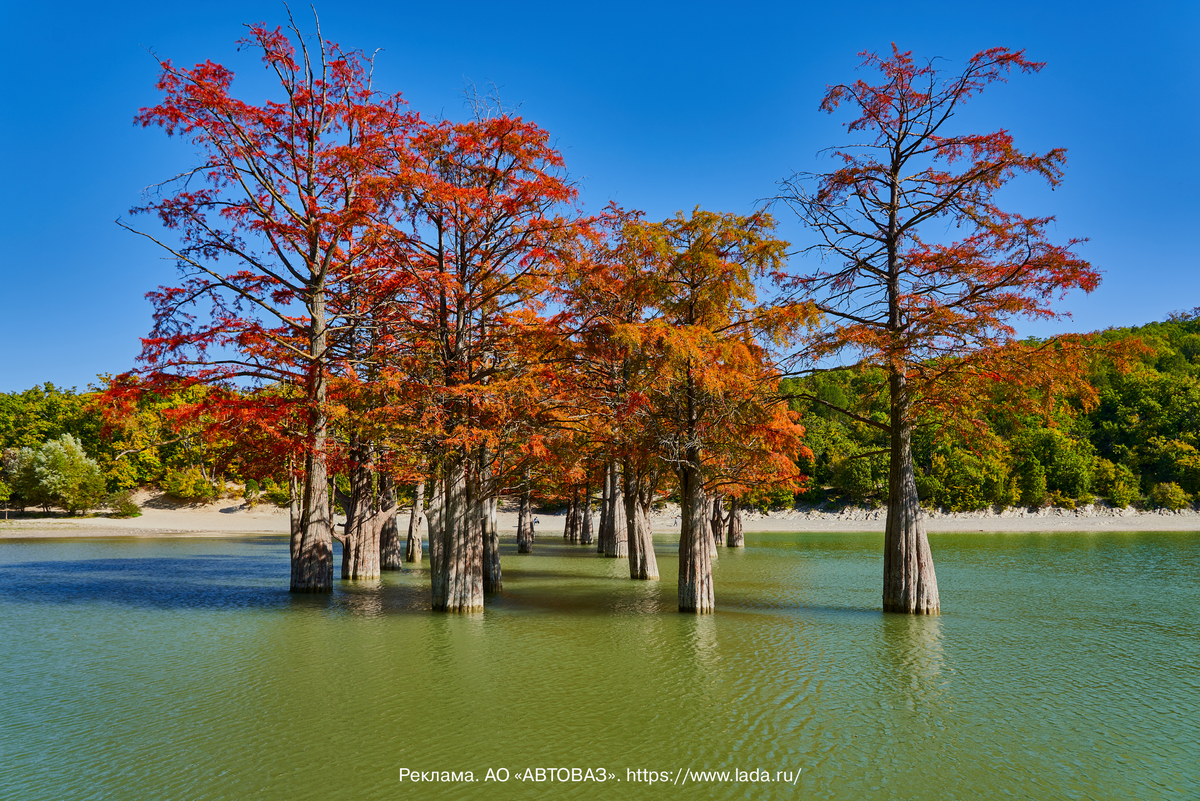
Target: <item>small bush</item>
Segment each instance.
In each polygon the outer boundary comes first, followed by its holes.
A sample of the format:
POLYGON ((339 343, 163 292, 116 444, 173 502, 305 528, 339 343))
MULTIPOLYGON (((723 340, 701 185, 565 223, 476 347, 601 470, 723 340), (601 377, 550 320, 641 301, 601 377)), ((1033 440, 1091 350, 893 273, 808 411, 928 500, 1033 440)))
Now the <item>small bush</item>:
POLYGON ((1121 484, 1114 484, 1110 489, 1108 495, 1109 501, 1115 506, 1121 508, 1127 507, 1134 503, 1138 497, 1138 493, 1136 489, 1136 483, 1130 484, 1119 483, 1121 484))
POLYGON ((288 507, 291 502, 291 497, 290 488, 286 485, 277 484, 272 478, 267 478, 262 481, 260 489, 262 498, 269 502, 274 504, 279 507, 288 507))
POLYGON ((193 502, 214 500, 219 497, 219 490, 212 482, 205 478, 198 467, 192 467, 185 470, 168 470, 161 484, 161 488, 166 494, 179 500, 193 502))
POLYGON ((111 510, 111 517, 123 519, 139 517, 142 513, 140 506, 133 499, 130 491, 112 493, 106 500, 104 505, 111 510))
POLYGON ((243 496, 249 509, 256 506, 261 494, 261 490, 258 482, 252 479, 248 479, 245 483, 244 487, 243 496))
POLYGON ((1057 508, 1072 510, 1076 509, 1076 503, 1074 499, 1057 491, 1051 492, 1049 498, 1051 505, 1057 508))
POLYGON ((1151 491, 1150 498, 1156 507, 1165 508, 1176 511, 1190 506, 1193 498, 1177 484, 1173 482, 1157 483, 1151 491))

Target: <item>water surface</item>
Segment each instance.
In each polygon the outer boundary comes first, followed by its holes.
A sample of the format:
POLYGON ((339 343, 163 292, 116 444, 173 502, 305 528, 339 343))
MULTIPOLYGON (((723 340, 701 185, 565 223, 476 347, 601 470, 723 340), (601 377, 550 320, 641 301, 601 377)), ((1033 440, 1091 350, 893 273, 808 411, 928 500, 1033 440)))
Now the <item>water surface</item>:
POLYGON ((882 536, 823 534, 748 534, 745 552, 722 551, 716 570, 717 614, 701 618, 676 613, 674 546, 657 542, 662 582, 629 582, 625 562, 602 558, 589 549, 541 539, 530 556, 503 546, 504 592, 482 615, 448 616, 429 612, 427 564, 374 582, 342 583, 327 597, 287 594, 287 545, 282 538, 25 540, 0 543, 0 797, 19 799, 746 798, 1001 798, 1192 799, 1200 797, 1200 533, 932 534, 944 610, 937 619, 879 613, 882 536), (399 781, 400 769, 474 772, 475 783, 399 781), (607 776, 605 783, 553 780, 572 767, 607 776), (675 779, 651 785, 630 780, 639 769, 675 779), (514 776, 536 768, 567 770, 520 782, 514 776), (484 782, 488 770, 508 770, 509 781, 484 782), (687 770, 731 773, 690 780, 687 770))

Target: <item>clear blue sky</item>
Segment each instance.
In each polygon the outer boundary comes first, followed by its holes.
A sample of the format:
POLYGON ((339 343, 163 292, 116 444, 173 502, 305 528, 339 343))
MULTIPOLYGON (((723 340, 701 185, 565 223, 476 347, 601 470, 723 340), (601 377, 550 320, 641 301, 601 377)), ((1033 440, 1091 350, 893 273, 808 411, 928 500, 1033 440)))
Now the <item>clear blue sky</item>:
MULTIPOLYGON (((1015 212, 1058 215, 1056 238, 1090 237, 1082 251, 1106 276, 1098 292, 1067 298, 1073 322, 1022 329, 1036 334, 1142 324, 1200 304, 1200 267, 1195 240, 1200 229, 1200 59, 1200 2, 1090 3, 1025 2, 940 4, 879 2, 613 3, 389 2, 319 3, 325 37, 368 52, 379 47, 376 86, 401 93, 425 116, 462 117, 465 83, 498 84, 503 100, 552 133, 589 209, 598 209, 610 199, 661 218, 699 204, 712 210, 744 212, 775 191, 775 181, 796 170, 822 170, 816 151, 846 141, 838 117, 817 110, 825 85, 853 79, 861 49, 887 51, 892 41, 920 56, 943 56, 952 68, 985 46, 1021 48, 1048 68, 991 88, 964 109, 962 130, 1010 129, 1022 149, 1068 148, 1066 185, 1051 194, 1031 178, 1011 193, 1015 212)), ((234 47, 247 21, 285 22, 281 2, 35 3, 6 0, 0 18, 8 35, 3 57, 7 98, 0 142, 5 159, 0 206, 0 391, 20 390, 44 381, 83 388, 100 373, 130 369, 151 321, 144 293, 174 278, 174 267, 154 246, 114 225, 147 187, 195 163, 192 147, 131 123, 137 108, 155 103, 156 64, 147 49, 186 66, 210 58, 236 70, 247 98, 261 98, 267 84, 259 61, 234 47)), ((800 244, 807 234, 782 217, 782 235, 800 244)), ((298 20, 310 21, 308 7, 295 3, 298 20)))

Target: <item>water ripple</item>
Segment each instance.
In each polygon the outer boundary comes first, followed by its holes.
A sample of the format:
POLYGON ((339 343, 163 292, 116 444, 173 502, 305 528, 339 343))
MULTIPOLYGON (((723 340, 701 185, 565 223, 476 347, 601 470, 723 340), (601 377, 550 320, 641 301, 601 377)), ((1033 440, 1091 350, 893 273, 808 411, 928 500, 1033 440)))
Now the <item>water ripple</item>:
POLYGON ((502 547, 506 589, 482 615, 448 616, 430 613, 427 564, 368 582, 342 582, 327 596, 288 595, 286 542, 280 539, 0 542, 0 687, 0 796, 16 798, 240 799, 502 798, 900 798, 1194 798, 1200 796, 1195 721, 1200 713, 1199 534, 932 536, 946 612, 940 619, 879 613, 880 535, 751 534, 745 553, 723 552, 716 568, 717 614, 700 618, 675 612, 675 550, 659 542, 660 582, 630 582, 624 560, 603 559, 589 549, 539 541, 534 555, 502 547), (682 791, 628 784, 398 784, 398 768, 468 770, 603 766, 624 777, 625 769, 804 770, 797 785, 718 782, 682 791))

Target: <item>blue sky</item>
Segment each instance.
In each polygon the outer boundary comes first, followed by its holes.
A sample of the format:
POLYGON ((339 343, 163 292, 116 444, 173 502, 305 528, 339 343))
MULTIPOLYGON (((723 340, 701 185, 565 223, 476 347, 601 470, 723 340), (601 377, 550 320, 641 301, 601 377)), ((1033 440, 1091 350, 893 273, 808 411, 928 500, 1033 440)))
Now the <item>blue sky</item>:
MULTIPOLYGON (((324 37, 378 54, 376 86, 403 94, 423 116, 464 117, 463 91, 468 82, 498 86, 502 100, 552 133, 589 210, 613 200, 660 218, 695 206, 744 213, 775 192, 776 182, 794 171, 822 170, 818 150, 847 141, 840 127, 846 116, 827 116, 816 109, 826 85, 854 79, 861 49, 887 51, 892 41, 919 57, 942 56, 951 69, 985 47, 1025 48, 1029 57, 1049 64, 1041 73, 992 87, 964 108, 959 125, 964 132, 1008 128, 1023 150, 1069 149, 1066 182, 1053 193, 1030 177, 1007 193, 1015 212, 1058 215, 1054 238, 1088 237, 1081 253, 1104 272, 1104 283, 1092 296, 1072 295, 1062 305, 1075 319, 1021 330, 1037 334, 1142 324, 1200 304, 1200 260, 1195 243, 1200 213, 1200 63, 1193 54, 1200 31, 1200 3, 825 3, 408 3, 318 4, 324 37)), ((186 66, 210 58, 234 69, 247 99, 264 98, 269 86, 259 61, 234 46, 246 22, 285 22, 281 2, 39 4, 6 0, 0 13, 9 40, 3 53, 7 100, 0 141, 5 157, 0 222, 0 391, 20 390, 44 381, 83 388, 98 375, 130 369, 151 321, 144 293, 175 278, 174 267, 152 245, 112 223, 138 202, 142 188, 175 175, 197 161, 191 146, 131 123, 137 108, 155 103, 156 63, 147 50, 186 66)), ((809 236, 781 213, 780 233, 799 245, 809 236)), ((308 24, 309 7, 296 3, 297 18, 308 24)))

